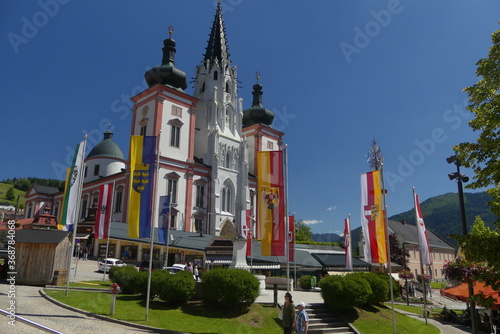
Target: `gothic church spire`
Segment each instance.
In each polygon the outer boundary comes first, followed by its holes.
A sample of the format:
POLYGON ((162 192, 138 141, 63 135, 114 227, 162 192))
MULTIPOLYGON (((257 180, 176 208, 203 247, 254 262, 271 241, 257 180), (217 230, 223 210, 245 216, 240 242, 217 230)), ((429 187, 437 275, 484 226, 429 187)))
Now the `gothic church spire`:
POLYGON ((207 61, 212 65, 217 61, 220 66, 224 62, 230 63, 227 43, 227 39, 223 20, 221 3, 219 0, 217 7, 216 13, 214 18, 208 43, 204 57, 204 62, 207 63, 207 61))

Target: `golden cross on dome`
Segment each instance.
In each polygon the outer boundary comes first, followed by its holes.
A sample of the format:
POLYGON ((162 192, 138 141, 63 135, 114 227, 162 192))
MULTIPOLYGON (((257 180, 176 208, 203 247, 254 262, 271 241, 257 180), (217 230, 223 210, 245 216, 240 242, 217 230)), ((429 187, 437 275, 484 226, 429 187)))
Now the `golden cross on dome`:
POLYGON ((174 30, 174 28, 171 24, 168 28, 169 39, 170 37, 171 39, 172 34, 174 30))
POLYGON ((259 83, 260 77, 260 72, 258 71, 255 73, 256 77, 257 83, 259 83))

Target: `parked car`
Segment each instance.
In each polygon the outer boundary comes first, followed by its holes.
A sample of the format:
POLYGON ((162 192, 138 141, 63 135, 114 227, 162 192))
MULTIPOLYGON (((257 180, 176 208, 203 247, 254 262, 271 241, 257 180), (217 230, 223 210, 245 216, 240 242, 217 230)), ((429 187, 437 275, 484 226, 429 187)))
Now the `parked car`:
POLYGON ((171 274, 175 274, 179 272, 183 271, 185 270, 181 268, 176 266, 171 266, 173 267, 167 267, 162 269, 162 270, 167 271, 171 274))
MULTIPOLYGON (((139 267, 139 271, 148 271, 149 269, 149 261, 142 261, 139 267)), ((161 262, 153 261, 152 267, 152 271, 163 268, 163 266, 161 262)))
POLYGON ((106 259, 100 260, 98 263, 98 270, 99 272, 103 272, 104 271, 109 272, 110 268, 114 266, 122 267, 127 265, 122 261, 120 259, 112 258, 108 258, 106 259))

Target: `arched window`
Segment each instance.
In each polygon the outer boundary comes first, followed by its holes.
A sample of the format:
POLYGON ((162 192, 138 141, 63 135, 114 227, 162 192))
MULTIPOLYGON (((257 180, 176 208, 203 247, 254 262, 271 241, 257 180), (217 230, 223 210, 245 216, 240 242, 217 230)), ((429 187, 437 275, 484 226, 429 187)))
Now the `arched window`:
POLYGON ((201 88, 201 92, 204 92, 205 90, 205 83, 204 81, 201 88))
POLYGON ((226 87, 225 85, 226 90, 225 88, 226 93, 230 93, 229 87, 229 83, 227 81, 226 83, 226 87))
POLYGON ((214 71, 213 78, 214 80, 218 80, 218 72, 216 71, 214 71))
POLYGON ((227 180, 224 184, 222 188, 221 205, 221 211, 227 212, 229 213, 233 213, 234 209, 234 199, 233 201, 234 195, 233 188, 231 182, 232 181, 227 180))

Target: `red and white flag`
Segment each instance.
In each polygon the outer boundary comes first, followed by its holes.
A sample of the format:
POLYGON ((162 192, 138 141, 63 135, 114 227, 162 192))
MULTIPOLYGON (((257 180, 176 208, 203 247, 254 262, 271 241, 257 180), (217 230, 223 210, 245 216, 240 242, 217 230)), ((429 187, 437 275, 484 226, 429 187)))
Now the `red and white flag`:
POLYGON ((288 251, 289 261, 294 262, 295 241, 295 223, 294 225, 295 216, 291 215, 293 216, 289 216, 289 227, 288 232, 289 236, 288 245, 288 251))
POLYGON ((426 230, 417 194, 414 194, 415 207, 416 219, 418 233, 420 249, 420 253, 422 262, 422 265, 428 265, 426 266, 432 265, 432 259, 430 255, 430 249, 426 230))
POLYGON ((345 261, 345 265, 346 269, 353 270, 352 263, 351 240, 350 227, 350 219, 348 218, 344 220, 345 224, 344 231, 345 261))
POLYGON ((251 256, 252 248, 252 233, 251 226, 252 228, 251 214, 251 210, 242 210, 241 213, 241 219, 242 235, 246 240, 247 238, 246 247, 246 256, 251 256))
POLYGON ((108 237, 108 233, 111 214, 112 197, 112 193, 113 189, 112 184, 105 184, 100 186, 100 193, 98 205, 98 209, 96 217, 95 228, 95 239, 105 239, 108 237))

